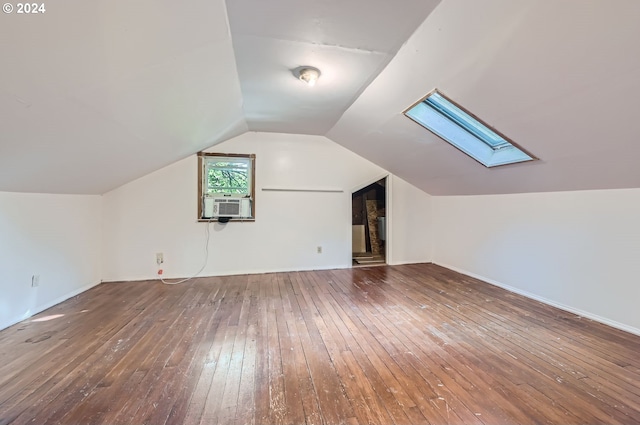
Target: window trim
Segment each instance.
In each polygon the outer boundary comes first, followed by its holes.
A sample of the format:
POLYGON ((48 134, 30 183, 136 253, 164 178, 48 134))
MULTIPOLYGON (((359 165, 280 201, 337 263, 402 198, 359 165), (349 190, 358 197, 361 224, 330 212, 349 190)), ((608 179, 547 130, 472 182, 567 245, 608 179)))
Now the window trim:
MULTIPOLYGON (((422 128, 428 131, 466 155, 485 167, 491 169, 511 165, 530 162, 539 160, 539 158, 490 125, 436 88, 435 88, 426 95, 403 111, 403 114, 422 128), (522 160, 491 165, 492 164, 486 164, 481 160, 457 145, 457 143, 447 139, 409 115, 410 111, 418 105, 434 94, 438 94, 454 106, 486 128, 494 133, 516 149, 520 151, 531 159, 522 160)), ((496 149, 463 126, 441 112, 437 111, 440 114, 454 125, 470 134, 484 146, 492 150, 494 154, 501 149, 496 149)))
POLYGON ((251 188, 250 192, 251 206, 251 217, 243 218, 233 218, 229 221, 238 221, 242 222, 247 221, 255 221, 256 213, 255 186, 256 186, 255 181, 256 177, 255 172, 255 162, 256 154, 250 154, 225 153, 211 152, 201 152, 197 152, 198 172, 197 212, 198 222, 207 222, 212 221, 212 219, 203 217, 203 204, 204 198, 203 187, 203 183, 205 162, 207 157, 247 158, 251 160, 251 188))

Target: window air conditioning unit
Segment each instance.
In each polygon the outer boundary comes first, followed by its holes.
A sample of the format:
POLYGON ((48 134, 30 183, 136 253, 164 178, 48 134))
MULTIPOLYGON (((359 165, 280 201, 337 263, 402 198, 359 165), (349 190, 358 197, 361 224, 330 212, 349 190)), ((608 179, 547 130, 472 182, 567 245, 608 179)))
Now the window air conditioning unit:
POLYGON ((211 218, 224 217, 239 218, 241 217, 246 218, 251 216, 251 200, 248 198, 236 198, 227 197, 223 198, 204 198, 204 207, 203 218, 211 218))

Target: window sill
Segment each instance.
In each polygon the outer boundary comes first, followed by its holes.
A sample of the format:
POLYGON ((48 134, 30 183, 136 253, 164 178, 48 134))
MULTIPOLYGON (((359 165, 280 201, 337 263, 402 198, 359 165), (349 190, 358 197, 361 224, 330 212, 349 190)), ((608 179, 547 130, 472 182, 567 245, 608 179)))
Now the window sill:
MULTIPOLYGON (((228 222, 255 222, 255 217, 250 217, 252 218, 234 218, 229 220, 228 222)), ((217 218, 207 219, 202 219, 202 218, 197 220, 198 222, 205 223, 211 222, 213 223, 217 223, 218 219, 217 218)))

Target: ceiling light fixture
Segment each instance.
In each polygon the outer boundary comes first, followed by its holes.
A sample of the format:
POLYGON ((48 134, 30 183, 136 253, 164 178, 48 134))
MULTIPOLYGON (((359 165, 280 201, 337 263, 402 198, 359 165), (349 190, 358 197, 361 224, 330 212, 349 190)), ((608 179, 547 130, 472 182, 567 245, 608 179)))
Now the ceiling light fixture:
POLYGON ((309 86, 311 87, 315 85, 320 75, 320 70, 314 67, 306 66, 299 68, 298 74, 298 78, 309 86))

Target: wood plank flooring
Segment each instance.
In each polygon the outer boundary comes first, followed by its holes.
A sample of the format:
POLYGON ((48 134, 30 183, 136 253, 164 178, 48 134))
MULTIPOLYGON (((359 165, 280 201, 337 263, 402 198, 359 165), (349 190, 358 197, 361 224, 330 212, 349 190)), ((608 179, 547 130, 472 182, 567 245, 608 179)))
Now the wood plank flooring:
POLYGON ((0 333, 0 425, 47 424, 566 424, 640 424, 640 338, 530 300, 435 265, 423 264, 336 270, 204 278, 171 287, 157 282, 105 283, 0 333))

